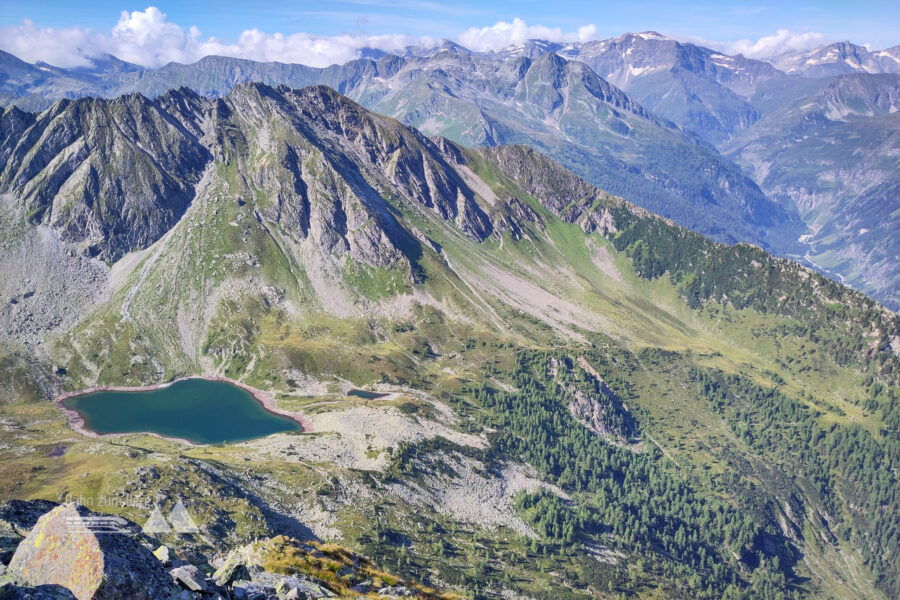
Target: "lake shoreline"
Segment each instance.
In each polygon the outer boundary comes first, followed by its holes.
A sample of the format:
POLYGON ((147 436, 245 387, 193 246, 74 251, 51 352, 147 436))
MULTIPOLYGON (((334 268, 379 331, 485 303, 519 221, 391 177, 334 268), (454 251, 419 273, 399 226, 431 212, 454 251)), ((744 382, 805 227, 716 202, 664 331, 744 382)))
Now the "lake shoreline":
POLYGON ((183 438, 168 437, 152 432, 111 433, 103 434, 90 430, 79 412, 64 405, 64 401, 70 398, 96 392, 112 391, 127 392, 142 392, 163 389, 181 381, 196 379, 219 382, 225 382, 240 388, 247 392, 269 413, 286 417, 299 424, 303 433, 312 432, 313 426, 311 420, 304 414, 300 412, 292 412, 277 407, 274 394, 260 390, 242 382, 225 377, 210 375, 196 375, 177 378, 163 383, 145 386, 94 386, 74 392, 65 392, 57 395, 53 400, 57 407, 66 415, 70 429, 86 437, 96 438, 115 437, 126 435, 149 435, 166 440, 173 441, 195 447, 205 446, 210 444, 199 444, 183 438))

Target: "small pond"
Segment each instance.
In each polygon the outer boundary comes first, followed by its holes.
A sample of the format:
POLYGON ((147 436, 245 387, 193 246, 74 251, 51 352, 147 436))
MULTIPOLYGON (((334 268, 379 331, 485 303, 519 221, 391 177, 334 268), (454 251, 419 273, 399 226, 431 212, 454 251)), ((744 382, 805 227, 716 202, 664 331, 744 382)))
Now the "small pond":
POLYGON ((71 397, 62 402, 66 408, 76 411, 83 418, 85 428, 100 434, 148 432, 171 438, 181 438, 200 445, 242 441, 263 437, 277 432, 302 431, 302 426, 291 418, 270 412, 247 391, 230 383, 196 378, 178 381, 170 385, 147 391, 97 391, 71 397))
POLYGON ((387 396, 388 394, 356 389, 352 389, 346 394, 349 396, 353 396, 369 400, 381 398, 387 396))

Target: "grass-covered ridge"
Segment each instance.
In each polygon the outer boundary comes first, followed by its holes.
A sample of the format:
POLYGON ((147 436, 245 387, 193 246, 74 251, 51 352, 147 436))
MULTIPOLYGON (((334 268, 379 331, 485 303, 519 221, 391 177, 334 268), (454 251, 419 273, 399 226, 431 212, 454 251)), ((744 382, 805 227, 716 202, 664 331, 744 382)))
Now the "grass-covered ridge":
POLYGON ((744 244, 729 246, 715 242, 627 204, 620 199, 603 195, 526 147, 509 147, 497 149, 483 149, 478 152, 530 194, 545 198, 549 208, 565 220, 579 223, 586 231, 602 230, 617 250, 628 256, 636 273, 643 278, 652 280, 666 275, 691 308, 698 309, 706 300, 734 307, 785 316, 794 320, 798 332, 826 345, 830 354, 841 363, 867 364, 874 361, 883 375, 896 383, 900 366, 900 355, 891 349, 892 340, 900 338, 900 317, 863 295, 790 261, 773 257, 757 247, 744 244))

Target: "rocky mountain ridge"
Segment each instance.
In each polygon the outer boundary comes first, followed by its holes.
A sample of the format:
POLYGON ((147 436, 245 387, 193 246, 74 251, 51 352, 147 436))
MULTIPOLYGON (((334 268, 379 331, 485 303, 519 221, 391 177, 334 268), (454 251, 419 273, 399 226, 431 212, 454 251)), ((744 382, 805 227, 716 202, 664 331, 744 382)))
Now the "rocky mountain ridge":
POLYGON ((520 57, 513 61, 495 60, 471 53, 445 50, 414 58, 384 57, 377 61, 361 60, 320 70, 296 65, 269 65, 211 56, 193 65, 171 65, 143 75, 117 89, 136 89, 151 97, 177 85, 185 85, 203 94, 222 95, 242 80, 300 87, 314 83, 328 85, 372 109, 419 128, 430 135, 441 135, 466 145, 527 143, 550 155, 600 187, 626 197, 681 224, 724 241, 746 241, 763 245, 792 246, 783 235, 769 234, 774 222, 789 230, 800 222, 780 207, 768 202, 752 181, 695 136, 654 115, 581 64, 548 53, 536 58, 520 57))

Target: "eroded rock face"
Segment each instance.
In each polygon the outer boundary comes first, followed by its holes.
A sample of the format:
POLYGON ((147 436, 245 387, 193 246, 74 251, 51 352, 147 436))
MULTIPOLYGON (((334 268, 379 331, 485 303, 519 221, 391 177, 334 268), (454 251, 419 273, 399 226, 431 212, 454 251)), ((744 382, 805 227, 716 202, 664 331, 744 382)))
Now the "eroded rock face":
POLYGON ((84 507, 72 504, 65 504, 55 508, 40 518, 17 549, 9 565, 9 573, 33 586, 59 585, 71 591, 78 600, 154 600, 175 597, 176 589, 161 563, 129 533, 96 533, 85 527, 85 519, 96 516, 84 507))
POLYGON ((170 115, 154 102, 139 95, 129 95, 110 101, 91 98, 59 102, 36 117, 11 113, 0 118, 0 190, 13 194, 23 202, 30 222, 50 225, 63 240, 79 247, 89 255, 114 261, 132 249, 146 247, 164 234, 181 217, 194 195, 194 187, 210 158, 208 150, 170 115))

